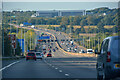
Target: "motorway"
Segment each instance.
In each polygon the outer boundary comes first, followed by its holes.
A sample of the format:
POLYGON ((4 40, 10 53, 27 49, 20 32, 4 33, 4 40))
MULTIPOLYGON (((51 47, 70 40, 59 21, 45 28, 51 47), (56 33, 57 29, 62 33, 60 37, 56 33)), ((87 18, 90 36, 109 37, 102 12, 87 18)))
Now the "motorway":
MULTIPOLYGON (((25 78, 29 78, 27 79, 34 78, 58 78, 62 79, 64 78, 78 80, 82 78, 87 78, 85 79, 92 78, 90 79, 96 78, 96 67, 95 69, 96 63, 96 57, 84 57, 73 55, 67 54, 62 51, 59 49, 57 50, 55 51, 57 52, 52 52, 52 57, 46 57, 46 54, 43 60, 39 60, 39 59, 36 61, 32 60, 26 61, 25 58, 13 60, 3 60, 2 63, 3 61, 2 69, 0 69, 1 72, 2 70, 2 75, 3 79, 6 78, 21 78, 19 79, 25 78)), ((55 41, 52 46, 52 47, 56 47, 55 41)), ((64 35, 63 37, 65 37, 64 35)))
MULTIPOLYGON (((16 62, 16 63, 12 65, 7 67, 7 68, 2 71, 2 77, 5 78, 96 78, 96 71, 95 67, 96 63, 96 58, 80 57, 76 57, 71 55, 65 54, 58 50, 59 51, 53 52, 52 53, 53 57, 51 58, 46 57, 42 60, 33 61, 35 60, 26 61, 25 59, 16 60, 12 60, 14 61, 9 63, 12 64, 10 63, 16 62)), ((6 67, 9 64, 5 62, 3 64, 4 66, 2 67, 6 67), (6 63, 7 65, 5 65, 6 63)))

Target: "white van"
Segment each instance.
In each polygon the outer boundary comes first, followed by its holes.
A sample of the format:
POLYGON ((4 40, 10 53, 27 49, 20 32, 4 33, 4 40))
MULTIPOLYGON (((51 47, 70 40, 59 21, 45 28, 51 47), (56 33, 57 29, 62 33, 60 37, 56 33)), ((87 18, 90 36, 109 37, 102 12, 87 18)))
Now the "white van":
POLYGON ((93 53, 93 49, 87 49, 87 53, 93 53))

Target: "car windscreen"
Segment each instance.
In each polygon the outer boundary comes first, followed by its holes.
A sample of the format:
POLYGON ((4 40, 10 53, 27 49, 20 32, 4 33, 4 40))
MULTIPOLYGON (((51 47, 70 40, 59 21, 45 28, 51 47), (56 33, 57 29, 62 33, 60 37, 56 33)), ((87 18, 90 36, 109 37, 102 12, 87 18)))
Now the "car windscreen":
POLYGON ((33 53, 28 53, 28 56, 35 56, 35 54, 33 53))

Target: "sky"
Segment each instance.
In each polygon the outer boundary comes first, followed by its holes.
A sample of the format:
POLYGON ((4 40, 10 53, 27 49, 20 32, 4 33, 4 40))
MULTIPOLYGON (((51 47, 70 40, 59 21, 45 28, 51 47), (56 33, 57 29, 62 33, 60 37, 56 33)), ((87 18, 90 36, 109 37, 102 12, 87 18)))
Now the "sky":
POLYGON ((111 2, 86 2, 88 1, 84 2, 66 2, 68 1, 64 2, 39 2, 41 1, 37 2, 19 2, 15 1, 17 2, 12 2, 12 0, 11 1, 9 0, 5 0, 3 3, 3 9, 4 11, 19 10, 27 11, 28 10, 32 11, 32 10, 36 11, 37 10, 89 10, 102 7, 117 8, 118 8, 118 3, 117 1, 111 2), (11 2, 8 2, 9 1, 11 2))
POLYGON ((3 0, 1 1, 8 2, 118 2, 120 0, 3 0))

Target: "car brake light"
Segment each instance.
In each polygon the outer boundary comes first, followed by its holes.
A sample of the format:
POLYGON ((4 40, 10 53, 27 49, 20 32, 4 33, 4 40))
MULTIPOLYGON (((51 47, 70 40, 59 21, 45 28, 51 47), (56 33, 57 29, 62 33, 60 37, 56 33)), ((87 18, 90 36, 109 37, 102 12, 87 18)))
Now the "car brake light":
POLYGON ((110 52, 107 52, 107 62, 110 62, 111 60, 110 54, 111 56, 110 52))

